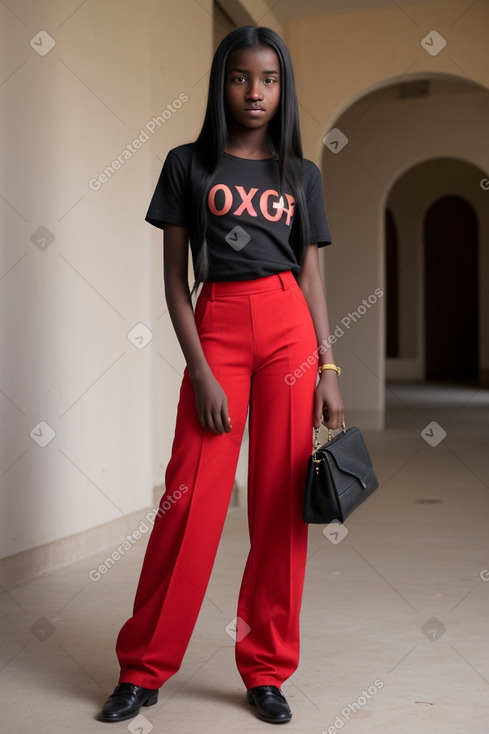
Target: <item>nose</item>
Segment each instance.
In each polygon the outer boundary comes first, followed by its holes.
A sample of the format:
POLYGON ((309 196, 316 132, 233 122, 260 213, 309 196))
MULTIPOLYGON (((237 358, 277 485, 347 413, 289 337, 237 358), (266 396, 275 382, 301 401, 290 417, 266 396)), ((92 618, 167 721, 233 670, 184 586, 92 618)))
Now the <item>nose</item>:
POLYGON ((258 100, 262 99, 263 95, 260 86, 259 80, 251 80, 247 88, 247 98, 249 99, 258 100))

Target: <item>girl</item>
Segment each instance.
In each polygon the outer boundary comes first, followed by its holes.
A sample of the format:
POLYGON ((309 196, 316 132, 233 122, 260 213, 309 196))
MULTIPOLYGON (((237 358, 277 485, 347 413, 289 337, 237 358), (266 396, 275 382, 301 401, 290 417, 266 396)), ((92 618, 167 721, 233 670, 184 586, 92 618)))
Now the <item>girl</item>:
POLYGON ((134 717, 141 707, 155 704, 160 686, 179 668, 202 604, 228 508, 244 425, 249 411, 248 521, 251 545, 239 593, 235 649, 237 666, 247 691, 247 699, 262 720, 277 724, 289 721, 292 714, 280 686, 297 668, 299 657, 299 618, 306 560, 307 526, 302 519, 302 499, 313 426, 341 427, 343 408, 329 336, 327 309, 318 266, 318 247, 330 243, 319 169, 302 156, 293 73, 289 54, 282 40, 271 29, 249 26, 232 31, 219 45, 212 64, 207 109, 202 129, 195 143, 179 146, 168 153, 146 219, 164 230, 164 283, 169 313, 186 361, 180 395, 172 454, 166 472, 166 494, 173 499, 171 509, 158 515, 148 544, 131 617, 119 633, 116 649, 121 668, 119 684, 103 708, 102 721, 120 721, 134 717), (197 286, 203 283, 194 314, 188 282, 188 248, 189 240, 197 286), (319 379, 313 364, 319 355, 319 379))

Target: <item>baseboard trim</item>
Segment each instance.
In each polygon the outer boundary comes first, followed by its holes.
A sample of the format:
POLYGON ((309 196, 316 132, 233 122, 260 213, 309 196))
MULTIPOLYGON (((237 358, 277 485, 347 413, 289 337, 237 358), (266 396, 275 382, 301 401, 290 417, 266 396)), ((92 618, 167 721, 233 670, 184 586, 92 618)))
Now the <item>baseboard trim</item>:
POLYGON ((152 508, 147 508, 86 530, 46 544, 25 550, 16 554, 0 559, 0 584, 5 589, 25 582, 39 575, 59 568, 75 562, 119 543, 135 530, 144 516, 152 508))
MULTIPOLYGON (((7 589, 27 581, 35 577, 73 563, 108 548, 116 546, 134 532, 146 515, 157 508, 164 492, 164 484, 153 488, 153 507, 148 507, 100 525, 49 543, 22 551, 18 553, 0 559, 0 586, 7 589)), ((230 508, 236 507, 238 503, 237 487, 234 488, 230 508)))

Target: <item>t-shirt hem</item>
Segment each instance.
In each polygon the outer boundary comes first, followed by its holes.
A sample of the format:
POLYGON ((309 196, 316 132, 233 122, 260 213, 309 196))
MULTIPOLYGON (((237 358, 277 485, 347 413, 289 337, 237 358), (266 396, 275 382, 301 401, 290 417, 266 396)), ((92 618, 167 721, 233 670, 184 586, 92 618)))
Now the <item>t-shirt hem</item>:
POLYGON ((332 244, 332 240, 329 237, 329 235, 323 234, 324 235, 313 236, 315 235, 311 235, 309 244, 317 244, 318 247, 323 247, 332 244))

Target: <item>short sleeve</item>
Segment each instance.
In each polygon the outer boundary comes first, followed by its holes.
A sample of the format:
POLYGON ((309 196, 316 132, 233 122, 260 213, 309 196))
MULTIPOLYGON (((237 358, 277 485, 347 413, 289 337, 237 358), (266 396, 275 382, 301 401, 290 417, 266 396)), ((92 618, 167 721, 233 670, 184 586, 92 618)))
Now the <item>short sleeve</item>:
POLYGON ((307 159, 303 159, 303 184, 308 210, 310 234, 310 240, 309 244, 317 243, 318 248, 332 243, 324 202, 324 197, 321 174, 318 167, 311 161, 307 159))
POLYGON ((188 196, 187 175, 190 164, 190 157, 186 155, 179 149, 174 149, 169 151, 163 166, 145 218, 147 222, 163 230, 165 223, 170 223, 188 227, 188 196))

